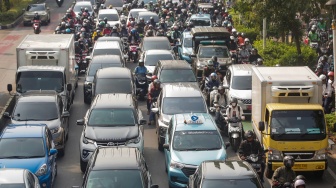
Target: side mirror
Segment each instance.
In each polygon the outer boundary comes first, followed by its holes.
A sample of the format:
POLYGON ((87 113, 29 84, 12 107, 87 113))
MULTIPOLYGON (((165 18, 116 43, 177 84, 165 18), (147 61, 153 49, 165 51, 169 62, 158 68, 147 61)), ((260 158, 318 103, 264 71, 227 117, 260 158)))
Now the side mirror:
POLYGON ((230 146, 230 142, 225 142, 225 148, 228 148, 230 146))
POLYGON ((7 84, 7 90, 8 92, 12 92, 13 89, 12 84, 7 84))
POLYGON ((72 85, 71 84, 67 84, 66 87, 67 91, 71 91, 72 89, 72 85))
POLYGON ((169 144, 163 144, 163 148, 169 150, 169 144))
POLYGON ((261 130, 261 132, 265 130, 265 125, 263 121, 260 121, 258 124, 258 128, 260 132, 261 130))
POLYGON ((79 119, 81 120, 77 120, 76 123, 78 125, 84 125, 84 119, 79 119))
POLYGON ((70 113, 68 111, 64 111, 61 116, 63 118, 70 117, 70 113))
POLYGON ((159 188, 159 185, 151 185, 151 188, 159 188))
POLYGON ((49 154, 50 155, 54 155, 58 153, 57 149, 50 149, 49 154))
POLYGON ((8 113, 10 112, 4 112, 3 115, 5 118, 11 118, 10 114, 8 113))
POLYGON ((157 108, 152 108, 151 112, 152 111, 154 113, 158 113, 159 111, 159 109, 157 108))
POLYGON ((140 122, 141 125, 143 125, 147 124, 147 120, 143 119, 141 119, 140 122))

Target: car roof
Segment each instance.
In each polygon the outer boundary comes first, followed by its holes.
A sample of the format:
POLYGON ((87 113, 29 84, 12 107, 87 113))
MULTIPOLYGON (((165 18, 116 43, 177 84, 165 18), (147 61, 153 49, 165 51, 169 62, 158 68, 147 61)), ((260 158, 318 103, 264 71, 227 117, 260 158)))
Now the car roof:
POLYGON ((89 1, 77 1, 75 5, 76 6, 84 5, 88 5, 92 6, 91 2, 89 1))
POLYGON ((118 14, 117 10, 115 9, 99 9, 98 15, 99 14, 118 14))
POLYGON ((197 84, 189 83, 184 83, 180 82, 182 83, 173 83, 165 84, 162 89, 163 95, 163 97, 203 97, 202 93, 198 85, 197 84))
POLYGON ((235 76, 245 76, 252 75, 252 67, 255 65, 249 64, 236 64, 232 65, 228 68, 230 69, 232 73, 231 74, 235 76))
POLYGON ((99 147, 96 152, 95 161, 91 168, 94 170, 99 170, 118 169, 139 169, 140 163, 140 155, 141 155, 138 149, 133 147, 99 147))
POLYGON ((1 168, 0 171, 0 184, 17 183, 24 183, 24 173, 26 170, 27 169, 10 168, 1 168))
POLYGON ((105 42, 110 41, 120 41, 121 43, 121 38, 120 37, 108 36, 101 36, 103 37, 99 37, 96 41, 96 42, 99 41, 107 41, 105 42))
POLYGON ((117 64, 122 64, 121 57, 118 55, 97 55, 93 57, 91 62, 89 63, 92 64, 98 63, 103 64, 107 63, 112 64, 110 63, 117 64))
POLYGON ((97 49, 114 49, 119 48, 120 50, 120 43, 117 41, 110 41, 112 40, 107 41, 103 40, 105 41, 96 41, 95 45, 94 46, 94 50, 97 49))
POLYGON ((43 137, 43 131, 47 125, 43 124, 18 124, 20 125, 14 124, 10 124, 6 126, 1 135, 1 138, 39 138, 43 137))
POLYGON ((40 93, 39 95, 38 91, 32 91, 34 92, 25 93, 18 98, 17 103, 20 102, 34 102, 38 103, 43 102, 55 102, 56 104, 56 100, 57 94, 51 92, 50 90, 50 94, 44 93, 40 93))
POLYGON ((202 175, 204 179, 247 179, 254 178, 257 176, 256 175, 253 169, 249 163, 245 161, 239 161, 241 160, 233 161, 227 161, 214 160, 210 161, 206 161, 202 162, 201 167, 202 165, 202 175))
POLYGON ((209 18, 210 20, 210 14, 193 14, 190 19, 197 18, 209 18))
POLYGON ((158 17, 158 15, 156 13, 148 11, 141 11, 143 12, 139 12, 139 17, 142 16, 146 15, 150 15, 153 16, 158 17))
POLYGON ((132 75, 130 69, 123 67, 108 67, 106 68, 105 68, 97 70, 96 75, 97 78, 127 78, 131 79, 132 77, 132 75))
POLYGON ((117 93, 110 94, 110 93, 108 94, 98 94, 94 99, 91 105, 91 108, 134 108, 133 102, 133 98, 132 94, 117 93))
POLYGON ((174 123, 176 127, 175 129, 176 131, 191 130, 213 130, 213 131, 217 130, 216 125, 216 124, 210 114, 206 113, 187 113, 183 114, 175 114, 174 123), (192 116, 197 116, 199 122, 197 123, 189 123, 188 119, 190 121, 192 116))
POLYGON ((160 60, 158 64, 158 66, 159 66, 163 69, 192 69, 192 68, 189 63, 184 60, 160 60))
POLYGON ((31 71, 56 71, 63 72, 65 69, 65 67, 61 66, 21 66, 18 68, 18 72, 31 71))
POLYGON ((143 8, 134 8, 136 9, 132 9, 128 12, 132 13, 130 12, 148 12, 148 10, 143 8))
POLYGON ((159 49, 161 50, 148 50, 145 52, 147 56, 148 55, 159 54, 163 54, 172 55, 172 52, 169 50, 163 50, 159 49))
POLYGON ((158 36, 154 36, 156 37, 145 37, 143 40, 143 42, 156 41, 154 42, 161 41, 168 41, 168 42, 170 41, 166 38, 168 37, 158 36))

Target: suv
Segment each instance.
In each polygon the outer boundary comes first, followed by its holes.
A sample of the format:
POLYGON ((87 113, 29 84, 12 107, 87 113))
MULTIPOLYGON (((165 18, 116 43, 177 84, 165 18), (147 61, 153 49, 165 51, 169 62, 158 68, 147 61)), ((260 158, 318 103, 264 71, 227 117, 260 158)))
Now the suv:
POLYGON ((227 97, 227 101, 230 101, 231 98, 236 98, 238 99, 238 103, 242 108, 244 112, 244 114, 249 115, 251 114, 252 106, 251 107, 252 101, 251 95, 252 89, 252 66, 254 65, 248 64, 235 64, 230 66, 229 66, 225 76, 223 80, 223 84, 225 89, 225 93, 227 97))
POLYGON ((102 185, 106 187, 140 188, 158 188, 158 185, 152 185, 152 180, 144 157, 140 151, 136 148, 132 147, 120 147, 116 146, 110 147, 101 147, 101 146, 96 149, 91 158, 89 162, 83 178, 84 178, 82 187, 85 188, 97 187, 97 185, 102 185))
POLYGON ((190 32, 183 32, 180 39, 181 43, 178 48, 178 52, 179 58, 182 60, 186 60, 190 65, 192 62, 190 56, 192 53, 192 34, 191 36, 190 32))
POLYGON ((27 169, 32 172, 38 177, 39 181, 41 187, 46 187, 51 188, 54 182, 57 172, 56 157, 57 151, 54 147, 54 145, 51 132, 45 124, 23 124, 19 125, 11 124, 4 128, 0 136, 0 168, 22 168, 27 169))
POLYGON ((143 154, 144 146, 144 130, 143 125, 147 123, 144 119, 135 99, 132 94, 99 94, 93 101, 83 120, 77 120, 77 125, 84 125, 80 140, 80 165, 82 172, 84 172, 91 155, 97 146, 127 146, 138 147, 143 154))
POLYGON ((214 160, 212 161, 205 161, 200 164, 195 173, 189 177, 189 185, 188 187, 192 188, 196 187, 200 188, 205 187, 222 187, 225 185, 234 185, 234 187, 262 188, 264 188, 260 181, 258 175, 253 168, 248 162, 244 161, 226 161, 214 160))
POLYGON ((118 55, 96 55, 98 56, 94 56, 86 72, 86 75, 83 89, 84 91, 84 103, 90 103, 91 91, 92 82, 97 70, 104 68, 111 67, 122 67, 122 63, 123 63, 118 55))
POLYGON ((90 98, 90 102, 95 96, 99 94, 112 93, 121 93, 134 94, 135 92, 133 75, 130 70, 131 69, 119 67, 111 67, 107 68, 99 69, 96 73, 93 80, 92 85, 92 97, 90 98))
POLYGON ((170 119, 174 114, 196 112, 203 113, 207 113, 207 107, 204 99, 202 93, 199 88, 196 84, 182 83, 176 83, 172 84, 168 84, 163 86, 162 91, 157 100, 156 108, 152 108, 152 111, 157 114, 156 117, 156 131, 158 135, 158 149, 163 152, 163 145, 165 141, 164 140, 167 128, 168 128, 170 119))
POLYGON ((160 60, 156 66, 154 70, 153 74, 157 76, 161 83, 166 84, 170 83, 174 83, 185 82, 198 84, 194 73, 192 68, 190 64, 189 64, 184 60, 160 60))
POLYGON ((8 112, 4 112, 4 116, 11 119, 11 124, 32 124, 39 123, 46 124, 51 132, 52 136, 56 149, 58 149, 58 156, 63 156, 65 151, 65 143, 68 138, 69 130, 69 119, 70 113, 66 109, 63 103, 61 96, 54 91, 28 91, 22 95, 18 97, 11 116, 8 112))
POLYGON ((165 158, 166 169, 168 176, 169 187, 186 187, 189 180, 189 176, 193 174, 201 163, 206 160, 224 160, 227 158, 226 149, 227 145, 224 142, 214 120, 210 114, 206 113, 195 113, 197 114, 188 113, 186 114, 176 114, 171 118, 169 127, 166 133, 165 144, 163 145, 165 158))

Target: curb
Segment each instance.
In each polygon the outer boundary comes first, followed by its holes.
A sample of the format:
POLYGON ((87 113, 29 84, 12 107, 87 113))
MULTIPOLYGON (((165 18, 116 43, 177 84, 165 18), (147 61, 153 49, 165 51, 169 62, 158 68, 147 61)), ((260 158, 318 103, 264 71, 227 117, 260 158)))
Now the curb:
POLYGON ((16 27, 20 22, 21 24, 21 22, 23 18, 23 13, 22 15, 18 17, 15 21, 10 24, 4 25, 0 25, 0 30, 9 29, 16 27))
POLYGON ((11 96, 8 100, 4 108, 0 113, 0 130, 1 130, 5 127, 7 122, 7 118, 6 118, 3 116, 4 112, 9 112, 10 114, 13 110, 15 103, 15 98, 16 98, 15 96, 11 96))

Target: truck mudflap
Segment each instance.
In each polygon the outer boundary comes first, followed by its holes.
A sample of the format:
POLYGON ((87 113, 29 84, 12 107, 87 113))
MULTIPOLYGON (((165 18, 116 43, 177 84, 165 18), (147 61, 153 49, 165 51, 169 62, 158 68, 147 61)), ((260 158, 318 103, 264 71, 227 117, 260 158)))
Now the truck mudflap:
MULTIPOLYGON (((318 171, 325 170, 328 168, 328 164, 327 160, 323 161, 311 161, 299 162, 295 162, 293 169, 295 171, 318 171)), ((283 162, 268 162, 267 164, 268 169, 272 169, 272 171, 274 171, 279 167, 283 166, 283 162)))

